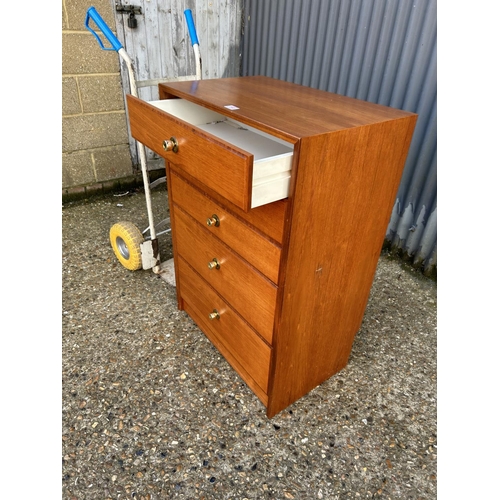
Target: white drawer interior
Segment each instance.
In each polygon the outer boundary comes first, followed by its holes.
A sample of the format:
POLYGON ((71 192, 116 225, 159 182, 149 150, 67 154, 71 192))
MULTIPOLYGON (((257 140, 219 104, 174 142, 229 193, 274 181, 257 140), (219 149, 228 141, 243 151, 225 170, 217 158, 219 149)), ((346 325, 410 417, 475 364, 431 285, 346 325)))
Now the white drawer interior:
POLYGON ((228 117, 183 99, 166 99, 148 103, 223 140, 253 155, 254 159, 252 190, 252 208, 288 197, 289 184, 293 153, 293 144, 287 142, 254 128, 250 127, 228 117))

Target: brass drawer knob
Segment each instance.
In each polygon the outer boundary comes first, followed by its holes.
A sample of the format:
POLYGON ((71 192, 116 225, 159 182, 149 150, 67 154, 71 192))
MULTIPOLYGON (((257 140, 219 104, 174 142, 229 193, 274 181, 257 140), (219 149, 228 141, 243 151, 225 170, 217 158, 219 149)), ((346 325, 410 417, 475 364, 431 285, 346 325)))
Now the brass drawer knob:
POLYGON ((211 217, 207 218, 207 225, 211 227, 213 226, 218 227, 220 226, 220 221, 219 217, 215 214, 214 213, 211 217))
POLYGON ((220 318, 219 312, 215 309, 214 308, 213 312, 208 315, 209 319, 211 320, 215 320, 215 319, 219 320, 220 318))
POLYGON ((178 143, 175 137, 172 137, 168 140, 164 140, 163 143, 163 149, 168 152, 168 151, 172 151, 175 153, 179 152, 178 151, 178 143))
POLYGON ((216 258, 214 258, 208 263, 208 267, 210 270, 215 269, 220 269, 220 264, 216 258))

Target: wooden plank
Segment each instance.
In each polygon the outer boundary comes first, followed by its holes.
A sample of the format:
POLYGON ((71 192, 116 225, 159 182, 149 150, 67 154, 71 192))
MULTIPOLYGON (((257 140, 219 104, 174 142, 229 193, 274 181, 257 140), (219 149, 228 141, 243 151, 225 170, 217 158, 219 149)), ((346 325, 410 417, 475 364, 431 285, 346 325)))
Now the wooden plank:
POLYGON ((294 142, 301 138, 395 119, 408 116, 407 112, 327 92, 261 76, 240 78, 230 78, 201 81, 195 86, 188 82, 172 82, 164 86, 169 93, 208 107, 245 124, 255 127, 285 140, 294 142), (234 105, 236 109, 227 109, 227 105, 234 105))
POLYGON ((417 115, 408 115, 404 118, 303 139, 294 195, 293 214, 280 311, 279 329, 275 333, 267 416, 271 417, 343 368, 347 363, 354 338, 361 324, 389 218, 405 161, 417 115))

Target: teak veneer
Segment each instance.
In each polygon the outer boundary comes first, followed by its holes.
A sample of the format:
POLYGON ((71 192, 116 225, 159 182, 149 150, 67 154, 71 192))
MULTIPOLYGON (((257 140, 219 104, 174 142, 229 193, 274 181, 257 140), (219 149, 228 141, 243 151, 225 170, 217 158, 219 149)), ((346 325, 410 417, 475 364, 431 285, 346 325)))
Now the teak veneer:
MULTIPOLYGON (((254 132, 286 144, 292 153, 289 170, 267 176, 268 163, 258 164, 252 152, 207 131, 187 118, 169 113, 157 103, 148 103, 127 95, 128 111, 132 136, 166 159, 178 306, 186 311, 265 405, 269 419, 345 367, 364 314, 380 252, 418 115, 266 77, 258 76, 159 84, 160 99, 182 99, 200 106, 200 117, 208 110, 232 123, 252 139, 254 132), (163 142, 173 137, 178 145, 177 152, 163 150, 163 142), (265 180, 258 193, 253 174, 258 167, 265 180), (262 205, 252 208, 258 196, 262 205), (289 195, 282 196, 283 185, 289 195)), ((282 170, 281 159, 274 160, 282 170)))

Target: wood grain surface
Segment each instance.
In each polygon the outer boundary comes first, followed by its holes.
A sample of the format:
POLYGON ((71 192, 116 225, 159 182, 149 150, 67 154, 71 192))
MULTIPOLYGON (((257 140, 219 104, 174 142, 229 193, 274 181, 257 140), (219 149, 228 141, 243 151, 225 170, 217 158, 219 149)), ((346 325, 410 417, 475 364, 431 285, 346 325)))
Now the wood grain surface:
MULTIPOLYGON (((184 98, 293 143, 294 152, 288 200, 249 210, 238 205, 222 191, 228 187, 210 182, 212 170, 206 166, 199 172, 170 162, 167 169, 171 205, 175 264, 184 256, 200 278, 199 282, 219 296, 270 345, 270 365, 266 389, 260 368, 259 383, 247 373, 250 387, 267 406, 269 419, 342 369, 348 362, 353 342, 362 321, 377 264, 417 118, 415 114, 289 83, 261 76, 163 84, 158 87, 161 98, 184 98), (210 203, 215 203, 233 227, 227 234, 206 231, 203 222, 210 203), (208 270, 207 261, 219 255, 224 261, 224 273, 214 274, 208 270), (259 237, 265 241, 257 258, 251 256, 259 247, 259 237), (279 248, 279 264, 269 242, 279 248), (247 235, 261 233, 254 239, 247 235), (245 253, 246 244, 251 253, 245 253)), ((180 275, 179 306, 197 317, 200 326, 215 343, 220 341, 192 305, 182 298, 192 293, 187 280, 180 275)), ((228 352, 228 360, 244 374, 246 361, 238 361, 228 352)), ((223 168, 231 169, 231 160, 227 158, 223 168)))
POLYGON ((376 104, 262 76, 239 78, 229 78, 191 82, 178 82, 159 85, 160 95, 181 97, 187 99, 267 132, 290 142, 294 142, 301 138, 380 122, 407 116, 407 112, 376 104), (239 109, 232 111, 224 106, 233 105, 239 109))
POLYGON ((174 173, 172 177, 172 193, 173 201, 201 225, 206 226, 208 231, 220 239, 253 266, 275 283, 277 284, 280 258, 280 247, 263 236, 226 209, 209 198, 174 173), (207 226, 206 220, 216 214, 220 222, 218 226, 207 226))
POLYGON ((187 309, 199 326, 255 392, 267 405, 267 396, 265 396, 268 380, 271 348, 241 319, 240 315, 201 278, 187 263, 184 259, 180 257, 178 261, 180 277, 183 284, 183 294, 187 309), (220 315, 219 319, 209 320, 208 315, 216 309, 220 315))
POLYGON ((176 164, 194 177, 201 180, 208 186, 216 190, 244 211, 250 210, 253 164, 253 155, 207 133, 141 100, 129 95, 127 99, 130 125, 132 135, 138 140, 171 162, 176 164), (163 141, 175 137, 178 142, 178 152, 171 151, 167 152, 163 149, 163 141))
POLYGON ((273 283, 258 272, 221 241, 174 204, 174 210, 173 214, 176 225, 176 237, 175 242, 179 254, 214 288, 221 294, 262 337, 271 344, 273 332, 274 314, 276 304, 277 288, 273 283), (208 265, 215 257, 220 264, 220 269, 209 269, 208 265))

